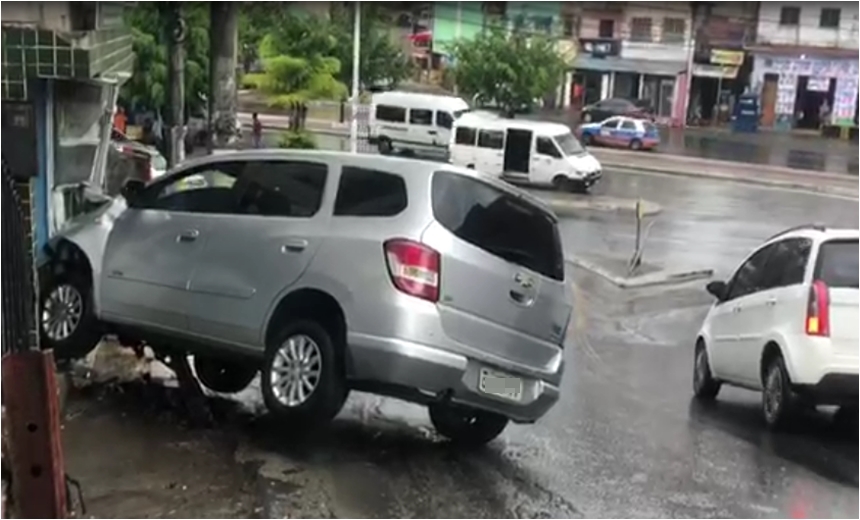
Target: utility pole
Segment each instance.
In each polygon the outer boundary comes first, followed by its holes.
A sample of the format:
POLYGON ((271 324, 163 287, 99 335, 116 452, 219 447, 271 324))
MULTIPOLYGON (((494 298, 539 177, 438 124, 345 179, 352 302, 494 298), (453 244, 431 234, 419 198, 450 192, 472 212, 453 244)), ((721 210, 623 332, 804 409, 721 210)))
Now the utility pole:
POLYGON ((352 80, 352 84, 351 88, 352 102, 351 107, 352 111, 350 131, 350 147, 351 153, 357 153, 358 145, 358 118, 360 80, 359 76, 360 72, 360 50, 361 28, 361 5, 360 1, 355 1, 354 22, 353 47, 352 80))
POLYGON ((174 167, 184 159, 185 109, 185 90, 184 86, 185 52, 184 42, 187 34, 187 28, 182 15, 182 4, 178 2, 164 2, 160 6, 168 43, 168 115, 167 119, 168 129, 168 162, 170 167, 174 167))
POLYGON ((235 133, 237 113, 237 86, 236 82, 238 61, 238 3, 233 1, 210 2, 210 79, 208 102, 208 129, 207 150, 211 153, 214 146, 223 147, 228 145, 235 133))

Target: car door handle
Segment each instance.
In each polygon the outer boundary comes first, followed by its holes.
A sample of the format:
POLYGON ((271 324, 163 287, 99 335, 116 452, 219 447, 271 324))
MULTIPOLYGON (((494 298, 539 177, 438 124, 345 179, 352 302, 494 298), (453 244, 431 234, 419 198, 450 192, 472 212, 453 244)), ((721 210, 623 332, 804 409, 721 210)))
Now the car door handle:
POLYGON ((768 306, 775 306, 778 302, 778 300, 774 297, 767 299, 765 303, 768 306))
POLYGON ((429 133, 427 134, 432 135, 437 135, 438 132, 434 130, 431 130, 427 132, 429 133))
POLYGON ((186 230, 180 233, 177 237, 177 242, 192 242, 196 241, 199 236, 199 230, 193 229, 189 229, 191 230, 186 230))
POLYGON ((742 307, 738 306, 736 306, 732 308, 732 312, 735 313, 739 313, 742 311, 742 307))
POLYGON ((523 292, 513 289, 509 291, 509 296, 511 300, 520 305, 525 306, 530 306, 534 302, 534 298, 527 294, 523 292))
POLYGON ((291 239, 283 244, 281 251, 283 253, 296 253, 304 251, 308 245, 308 241, 304 239, 291 239))

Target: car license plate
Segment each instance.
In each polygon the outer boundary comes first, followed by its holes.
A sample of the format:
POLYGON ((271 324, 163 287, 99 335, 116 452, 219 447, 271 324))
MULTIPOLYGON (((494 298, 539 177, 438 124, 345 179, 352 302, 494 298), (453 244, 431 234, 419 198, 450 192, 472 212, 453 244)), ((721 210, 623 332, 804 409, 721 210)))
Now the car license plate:
POLYGON ((523 383, 521 378, 495 371, 485 368, 481 368, 479 376, 479 389, 483 392, 487 394, 518 402, 521 400, 522 396, 523 383))

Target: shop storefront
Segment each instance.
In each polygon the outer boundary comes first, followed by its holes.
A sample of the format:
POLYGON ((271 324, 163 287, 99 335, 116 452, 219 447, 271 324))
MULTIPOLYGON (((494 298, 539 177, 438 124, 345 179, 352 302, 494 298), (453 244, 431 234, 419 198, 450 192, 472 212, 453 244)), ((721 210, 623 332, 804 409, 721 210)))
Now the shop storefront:
POLYGON ((791 57, 760 54, 755 56, 752 84, 761 97, 762 126, 786 130, 795 128, 818 129, 828 125, 843 126, 855 126, 858 97, 858 59, 855 51, 853 58, 824 58, 804 55, 791 57))
POLYGON ((730 119, 735 97, 742 92, 746 82, 744 78, 739 77, 745 56, 743 51, 713 48, 696 55, 692 68, 693 78, 690 87, 690 101, 688 105, 687 121, 691 124, 727 124, 730 119))

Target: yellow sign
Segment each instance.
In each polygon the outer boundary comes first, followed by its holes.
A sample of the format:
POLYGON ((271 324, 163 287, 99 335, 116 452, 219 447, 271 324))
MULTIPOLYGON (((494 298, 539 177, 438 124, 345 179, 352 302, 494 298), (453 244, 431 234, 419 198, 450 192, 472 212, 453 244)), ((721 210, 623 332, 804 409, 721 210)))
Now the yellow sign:
POLYGON ((710 63, 714 65, 734 66, 736 67, 741 66, 744 60, 744 51, 733 51, 729 50, 711 49, 710 63))

